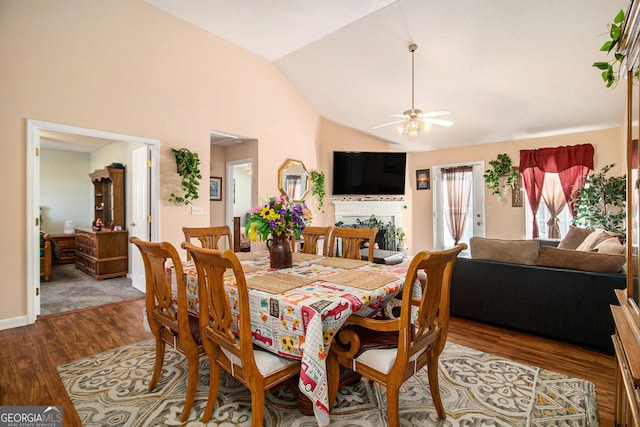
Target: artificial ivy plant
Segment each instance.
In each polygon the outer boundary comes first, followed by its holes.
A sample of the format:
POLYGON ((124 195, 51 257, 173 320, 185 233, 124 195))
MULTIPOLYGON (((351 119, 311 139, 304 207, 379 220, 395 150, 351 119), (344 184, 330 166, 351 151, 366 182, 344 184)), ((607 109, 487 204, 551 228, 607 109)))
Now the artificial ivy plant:
MULTIPOLYGON (((595 67, 602 71, 602 78, 608 88, 612 86, 619 80, 620 67, 626 55, 616 52, 613 59, 607 62, 597 62, 593 63, 593 67, 595 67)), ((609 33, 610 39, 605 42, 601 47, 600 50, 609 53, 618 45, 620 39, 625 18, 625 14, 623 10, 620 10, 614 19, 613 23, 609 25, 609 33)))
POLYGON ((499 154, 496 159, 489 162, 491 168, 486 170, 483 176, 488 187, 491 191, 492 195, 496 195, 500 198, 503 196, 502 189, 507 186, 513 189, 517 183, 519 173, 513 166, 512 161, 509 155, 505 153, 499 154), (507 177, 504 185, 501 184, 501 177, 507 177))
POLYGON ((313 170, 310 172, 311 188, 311 194, 317 198, 318 202, 318 209, 320 212, 324 212, 324 198, 326 194, 325 187, 325 176, 324 172, 313 170))
POLYGON ((614 164, 610 164, 602 168, 600 172, 589 174, 585 179, 584 185, 578 189, 574 197, 576 212, 573 224, 593 230, 601 229, 625 235, 625 224, 626 212, 625 208, 626 196, 626 175, 605 177, 614 164))
POLYGON ((180 149, 172 149, 176 160, 178 174, 182 177, 181 187, 185 195, 179 196, 172 192, 168 201, 179 205, 187 205, 199 197, 198 193, 199 181, 202 177, 199 169, 200 161, 197 153, 184 148, 180 149))

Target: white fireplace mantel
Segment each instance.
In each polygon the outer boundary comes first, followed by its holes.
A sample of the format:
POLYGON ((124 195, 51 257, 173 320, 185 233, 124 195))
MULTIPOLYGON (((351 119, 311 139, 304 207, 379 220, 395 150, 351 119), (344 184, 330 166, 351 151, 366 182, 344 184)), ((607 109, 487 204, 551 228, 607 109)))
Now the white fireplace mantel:
POLYGON ((361 221, 365 221, 373 215, 380 221, 387 224, 390 220, 396 227, 401 227, 402 223, 402 211, 405 205, 404 200, 374 200, 361 199, 359 200, 333 200, 335 211, 335 223, 342 221, 346 225, 355 224, 357 219, 361 221))

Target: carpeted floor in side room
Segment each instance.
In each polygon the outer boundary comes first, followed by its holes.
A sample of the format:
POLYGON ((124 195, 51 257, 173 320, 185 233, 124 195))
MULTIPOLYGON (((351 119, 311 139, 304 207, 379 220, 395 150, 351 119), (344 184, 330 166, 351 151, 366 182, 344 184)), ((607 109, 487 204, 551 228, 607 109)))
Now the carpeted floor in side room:
MULTIPOLYGON (((534 367, 454 344, 449 342, 440 358, 440 388, 448 419, 439 420, 433 406, 428 385, 426 370, 421 371, 405 383, 401 392, 400 414, 403 425, 428 426, 532 426, 544 425, 599 426, 594 385, 590 382, 534 367)), ((58 366, 58 372, 84 426, 162 426, 178 425, 185 394, 187 370, 183 355, 167 347, 163 372, 156 390, 148 392, 155 351, 152 339, 113 350, 58 366)), ((187 426, 251 425, 251 398, 246 388, 230 377, 223 376, 214 414, 208 425, 198 422, 206 404, 208 385, 208 360, 203 357, 196 400, 187 426)), ((331 426, 387 425, 385 389, 364 379, 342 389, 331 415, 331 426)), ((264 426, 317 426, 314 416, 303 416, 296 407, 297 403, 289 390, 276 387, 267 393, 264 426)))
POLYGON ((144 293, 132 287, 130 278, 120 278, 106 279, 99 281, 75 268, 75 263, 52 266, 51 282, 41 282, 41 316, 45 316, 118 302, 144 297, 144 293))

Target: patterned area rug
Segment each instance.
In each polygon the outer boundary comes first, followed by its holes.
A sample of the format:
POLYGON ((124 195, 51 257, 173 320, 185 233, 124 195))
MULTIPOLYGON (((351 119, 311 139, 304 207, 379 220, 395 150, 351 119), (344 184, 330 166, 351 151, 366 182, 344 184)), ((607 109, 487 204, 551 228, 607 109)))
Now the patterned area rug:
MULTIPOLYGON (((519 363, 448 342, 440 360, 440 387, 447 418, 439 421, 433 406, 428 386, 426 371, 422 371, 405 383, 401 392, 401 419, 403 425, 422 426, 598 426, 594 384, 589 382, 519 363)), ((84 426, 178 426, 185 394, 186 370, 182 355, 171 349, 167 350, 163 372, 158 386, 154 392, 147 391, 154 362, 154 348, 152 339, 58 366, 58 371, 84 426)), ((385 389, 365 380, 342 389, 331 417, 331 426, 363 426, 386 425, 386 408, 385 389)), ((223 376, 217 405, 208 426, 248 426, 251 422, 249 392, 231 377, 223 376)), ((268 392, 265 413, 265 426, 316 426, 315 417, 302 415, 296 408, 297 402, 287 388, 278 388, 268 392)), ((208 388, 208 360, 201 361, 201 373, 196 400, 187 426, 204 426, 198 421, 204 409, 208 388)))

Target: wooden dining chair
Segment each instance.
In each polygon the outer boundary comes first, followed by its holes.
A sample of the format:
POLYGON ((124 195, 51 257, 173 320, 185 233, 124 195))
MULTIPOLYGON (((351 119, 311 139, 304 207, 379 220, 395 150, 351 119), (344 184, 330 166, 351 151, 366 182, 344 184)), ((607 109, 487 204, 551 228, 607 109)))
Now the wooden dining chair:
POLYGON ((247 285, 243 269, 235 253, 230 250, 221 251, 199 248, 188 242, 182 242, 182 248, 190 252, 195 264, 198 276, 198 290, 200 301, 200 326, 205 350, 210 360, 210 376, 208 401, 201 422, 207 422, 210 418, 216 403, 222 369, 249 388, 252 398, 252 427, 263 426, 264 418, 265 391, 276 385, 284 382, 300 373, 300 361, 284 358, 265 350, 254 349, 252 339, 251 320, 247 285), (239 322, 234 317, 224 285, 224 274, 228 269, 233 273, 237 287, 239 322))
POLYGON ((199 357, 204 354, 204 348, 201 342, 198 318, 189 314, 187 308, 187 299, 182 262, 178 253, 174 246, 167 242, 147 242, 133 236, 128 240, 138 247, 143 260, 145 272, 146 312, 149 325, 155 339, 156 349, 155 365, 148 391, 153 391, 157 385, 162 369, 165 351, 165 347, 167 343, 186 355, 188 366, 187 391, 183 410, 180 421, 184 422, 188 419, 194 400, 197 387, 199 371, 199 357), (175 266, 175 273, 177 284, 177 307, 173 301, 171 283, 166 270, 168 260, 175 266))
POLYGON ((302 231, 301 235, 303 239, 302 253, 317 254, 318 241, 322 239, 323 243, 322 255, 327 256, 330 237, 333 227, 308 226, 302 231))
MULTIPOLYGON (((226 236, 227 246, 226 248, 233 250, 232 240, 232 236, 230 227, 225 225, 226 226, 200 227, 183 227, 182 229, 185 237, 185 241, 192 242, 192 239, 198 239, 203 248, 212 249, 224 249, 219 244, 220 239, 226 236)), ((190 253, 187 253, 187 260, 191 259, 190 253)))
POLYGON ((329 256, 336 256, 338 249, 338 241, 342 241, 342 250, 340 256, 344 258, 349 258, 358 260, 362 259, 360 250, 364 241, 369 241, 368 254, 368 261, 373 263, 374 257, 374 253, 375 239, 378 232, 378 228, 348 228, 334 227, 332 231, 330 239, 329 256))
POLYGON ((331 345, 327 363, 329 375, 329 397, 331 406, 337 395, 339 378, 337 373, 342 365, 387 388, 387 404, 388 426, 399 427, 399 395, 402 384, 427 365, 429 385, 433 401, 439 418, 445 419, 446 415, 440 395, 438 380, 438 359, 446 343, 449 319, 450 282, 453 267, 458 255, 467 245, 462 243, 451 249, 433 252, 422 251, 415 255, 409 266, 402 292, 402 301, 399 318, 383 320, 350 316, 347 321, 349 325, 340 331, 331 345), (414 297, 414 286, 423 286, 421 299, 414 297), (423 284, 417 279, 418 271, 424 272, 426 280, 423 284))

